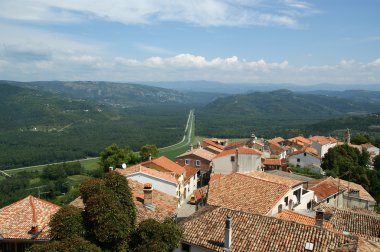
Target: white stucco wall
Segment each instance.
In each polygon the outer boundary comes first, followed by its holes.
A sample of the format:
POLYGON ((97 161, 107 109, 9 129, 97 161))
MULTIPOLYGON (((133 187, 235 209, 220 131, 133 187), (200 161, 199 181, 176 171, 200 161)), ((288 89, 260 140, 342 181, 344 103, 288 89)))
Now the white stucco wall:
POLYGON ((143 184, 147 183, 151 183, 152 184, 154 189, 162 192, 175 197, 178 197, 177 192, 179 189, 178 185, 173 183, 173 182, 168 181, 140 172, 139 173, 135 173, 130 175, 127 175, 126 178, 131 179, 143 184))
POLYGON ((261 171, 261 158, 259 155, 245 154, 240 154, 238 155, 238 159, 236 159, 235 154, 232 154, 224 156, 213 159, 213 172, 215 173, 228 174, 235 172, 242 172, 261 171), (235 156, 235 161, 231 163, 231 156, 235 156), (236 167, 237 161, 238 163, 239 169, 237 169, 237 165, 236 167))
POLYGON ((185 186, 186 194, 186 199, 190 199, 191 193, 192 195, 195 189, 196 191, 197 187, 197 174, 194 175, 190 178, 188 182, 185 186))
POLYGON ((308 153, 307 152, 305 157, 304 153, 298 153, 300 154, 293 155, 288 158, 288 162, 291 164, 295 165, 299 165, 300 167, 304 167, 309 164, 315 164, 319 166, 321 165, 321 160, 318 158, 308 153), (297 159, 300 159, 300 162, 297 162, 297 159))
POLYGON ((333 142, 322 145, 318 142, 313 142, 311 146, 312 148, 316 149, 320 157, 323 158, 326 153, 327 153, 329 149, 334 147, 338 144, 335 142, 333 142))

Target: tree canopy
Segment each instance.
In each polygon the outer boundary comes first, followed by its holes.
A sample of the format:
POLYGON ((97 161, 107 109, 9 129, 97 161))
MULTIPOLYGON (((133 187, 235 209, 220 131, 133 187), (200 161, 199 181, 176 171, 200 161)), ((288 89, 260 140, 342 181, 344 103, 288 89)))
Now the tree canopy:
POLYGON ((159 151, 156 145, 150 144, 148 144, 141 147, 139 154, 142 161, 146 161, 150 158, 149 157, 155 158, 158 157, 159 153, 159 151))
POLYGON ((110 146, 106 147, 104 151, 100 153, 100 164, 103 168, 104 172, 108 172, 109 168, 110 167, 117 168, 121 168, 121 167, 123 163, 130 164, 134 164, 138 162, 139 160, 138 155, 134 153, 132 149, 128 147, 123 148, 125 149, 120 148, 117 144, 111 144, 110 146))

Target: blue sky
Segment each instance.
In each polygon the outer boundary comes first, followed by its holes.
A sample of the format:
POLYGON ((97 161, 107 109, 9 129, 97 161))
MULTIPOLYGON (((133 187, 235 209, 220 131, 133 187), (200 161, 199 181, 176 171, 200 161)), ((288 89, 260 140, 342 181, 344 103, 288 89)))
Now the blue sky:
POLYGON ((226 82, 315 84, 320 83, 349 84, 380 84, 380 0, 322 0, 318 1, 278 0, 216 0, 177 1, 77 0, 54 1, 50 0, 5 0, 0 2, 0 79, 28 81, 37 80, 102 80, 124 82, 156 81, 205 80, 226 82))

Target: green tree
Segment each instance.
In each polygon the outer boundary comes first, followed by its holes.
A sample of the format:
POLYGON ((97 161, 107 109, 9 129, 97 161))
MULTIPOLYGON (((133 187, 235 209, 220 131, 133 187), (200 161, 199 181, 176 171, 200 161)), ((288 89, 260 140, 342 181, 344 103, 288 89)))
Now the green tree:
POLYGON ((378 172, 380 172, 380 155, 376 155, 378 156, 375 156, 374 161, 374 169, 378 172))
POLYGON ((142 147, 141 148, 139 154, 142 161, 147 161, 151 155, 152 158, 158 157, 159 153, 159 151, 156 145, 147 144, 142 147))
POLYGON ((352 138, 351 139, 351 143, 361 145, 359 144, 364 144, 370 142, 370 139, 368 135, 366 134, 357 134, 352 138))
POLYGON ((182 229, 175 223, 170 219, 166 220, 162 223, 152 219, 148 219, 140 223, 138 227, 134 231, 131 237, 130 247, 131 247, 133 251, 139 252, 148 251, 156 252, 165 251, 169 252, 174 250, 178 246, 183 235, 182 229))
POLYGON ((110 146, 106 147, 104 151, 100 153, 100 164, 103 168, 104 172, 108 172, 109 171, 109 167, 120 168, 122 168, 121 167, 123 163, 130 164, 134 164, 138 162, 138 155, 133 152, 129 147, 122 149, 117 145, 115 144, 111 144, 110 146))
POLYGON ((31 252, 53 252, 51 251, 58 252, 101 252, 101 249, 95 245, 81 237, 75 236, 73 236, 69 238, 71 239, 67 239, 60 241, 54 241, 49 243, 37 244, 33 245, 26 251, 31 252))
POLYGON ((82 211, 72 206, 67 205, 62 207, 52 218, 49 223, 50 228, 50 235, 53 240, 59 240, 68 239, 72 237, 72 236, 76 236, 83 237, 85 232, 83 224, 82 211))

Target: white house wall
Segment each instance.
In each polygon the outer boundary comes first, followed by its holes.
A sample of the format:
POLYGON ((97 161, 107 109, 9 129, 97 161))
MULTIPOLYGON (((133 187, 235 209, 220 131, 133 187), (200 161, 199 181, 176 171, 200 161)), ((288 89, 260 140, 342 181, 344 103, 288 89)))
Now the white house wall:
POLYGON ((293 155, 288 158, 289 163, 295 165, 299 165, 300 167, 304 167, 308 165, 309 164, 315 164, 319 166, 321 165, 321 160, 318 158, 308 153, 307 152, 305 157, 304 154, 305 153, 298 153, 300 154, 293 155), (300 159, 300 162, 297 162, 297 159, 300 159))
POLYGON ((234 162, 231 162, 231 156, 235 157, 235 153, 230 155, 224 156, 213 159, 213 172, 215 173, 228 174, 235 172, 242 172, 261 171, 261 157, 257 155, 241 154, 238 155, 239 170, 236 169, 236 161, 237 163, 236 157, 234 162))
POLYGON ((149 175, 144 173, 135 173, 133 174, 125 176, 129 179, 130 179, 134 180, 142 184, 148 183, 152 184, 154 189, 175 197, 178 197, 177 192, 177 184, 152 176, 149 175))

